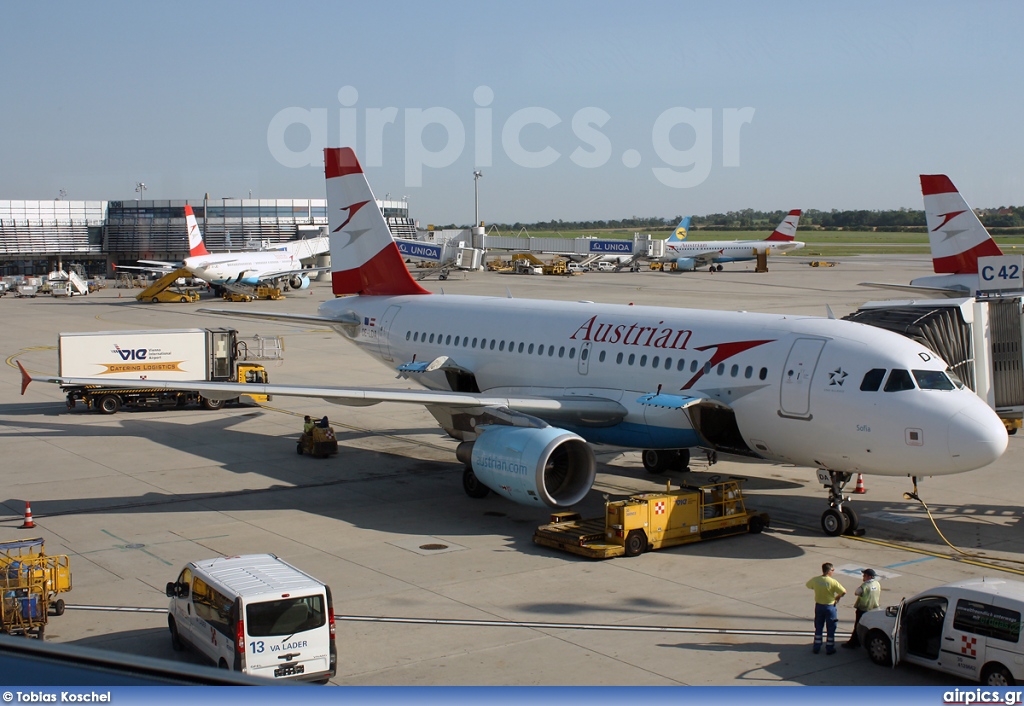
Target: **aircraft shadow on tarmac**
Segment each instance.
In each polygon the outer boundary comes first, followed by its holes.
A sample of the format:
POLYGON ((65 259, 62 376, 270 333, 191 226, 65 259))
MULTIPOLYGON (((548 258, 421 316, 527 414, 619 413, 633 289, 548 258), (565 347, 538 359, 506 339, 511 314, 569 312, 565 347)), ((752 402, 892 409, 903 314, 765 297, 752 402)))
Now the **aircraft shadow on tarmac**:
MULTIPOLYGON (((777 642, 743 642, 744 638, 736 638, 736 642, 698 642, 667 644, 663 643, 657 646, 691 651, 761 654, 777 654, 777 661, 736 674, 736 682, 754 685, 768 685, 794 682, 807 686, 832 686, 843 683, 864 686, 916 686, 967 685, 970 681, 912 665, 902 664, 895 669, 877 666, 871 663, 863 647, 853 650, 839 649, 836 655, 816 654, 811 653, 810 638, 779 637, 777 642)), ((846 640, 851 622, 841 622, 836 638, 837 645, 846 640)), ((803 621, 802 629, 812 629, 812 621, 809 617, 803 621)))
MULTIPOLYGON (((518 505, 493 495, 479 501, 467 497, 461 487, 462 466, 452 456, 450 462, 410 457, 408 443, 377 434, 336 428, 341 446, 340 455, 321 460, 295 454, 296 433, 285 436, 267 432, 265 423, 258 433, 235 428, 242 422, 265 411, 240 408, 241 415, 212 414, 201 420, 202 411, 174 411, 170 422, 160 413, 124 414, 112 417, 66 412, 61 405, 23 422, 17 419, 18 405, 0 405, 0 438, 15 438, 22 433, 36 439, 60 438, 62 448, 75 448, 75 454, 129 476, 155 471, 134 468, 148 459, 133 460, 131 468, 124 457, 112 460, 115 439, 130 437, 152 444, 155 459, 160 445, 199 457, 180 473, 197 473, 199 467, 213 466, 251 478, 267 478, 265 484, 204 492, 152 492, 101 497, 75 497, 73 483, 62 485, 67 499, 30 498, 36 520, 49 516, 109 512, 140 513, 299 509, 367 528, 396 534, 474 536, 491 533, 509 536, 518 551, 545 554, 555 551, 532 545, 532 530, 549 520, 549 509, 518 505), (368 440, 388 450, 368 450, 351 444, 368 440), (401 511, 379 513, 379 503, 386 500, 392 508, 406 507, 401 511), (76 438, 95 441, 94 445, 69 443, 76 438), (445 507, 445 512, 433 512, 429 507, 445 507)), ((804 552, 783 537, 787 534, 822 539, 818 524, 824 497, 784 492, 802 486, 788 481, 751 475, 744 488, 758 492, 747 496, 748 508, 770 513, 774 528, 751 541, 721 540, 662 550, 695 555, 743 558, 788 558, 804 552)), ((946 548, 918 504, 896 498, 858 498, 854 505, 870 537, 895 542, 913 542, 946 548)), ((944 533, 955 546, 999 546, 1009 529, 1020 522, 1016 506, 950 505, 934 504, 931 509, 944 533)), ((641 469, 600 465, 601 475, 617 474, 651 481, 650 491, 665 482, 641 469)), ((592 492, 576 509, 585 516, 603 515, 602 492, 592 492)), ((26 498, 9 498, 1 502, 10 514, 0 525, 21 521, 26 498)), ((435 428, 400 432, 438 435, 426 451, 436 455, 446 442, 435 428)), ((707 473, 670 473, 673 487, 707 473)), ((175 486, 176 468, 167 467, 165 485, 175 486)), ((807 474, 809 484, 814 482, 811 469, 786 469, 807 474)), ((639 491, 623 489, 621 497, 639 491)))

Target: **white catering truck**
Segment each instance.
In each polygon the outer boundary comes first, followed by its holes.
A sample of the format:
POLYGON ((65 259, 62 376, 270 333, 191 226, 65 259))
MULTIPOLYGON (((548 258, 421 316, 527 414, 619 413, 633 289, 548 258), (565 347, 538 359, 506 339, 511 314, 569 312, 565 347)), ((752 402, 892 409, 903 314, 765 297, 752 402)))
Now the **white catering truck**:
MULTIPOLYGON (((241 339, 233 328, 195 329, 60 333, 58 342, 59 377, 72 379, 77 378, 137 380, 139 387, 63 384, 69 410, 81 400, 87 408, 114 415, 123 405, 146 407, 181 407, 191 404, 199 404, 208 409, 220 409, 226 400, 205 398, 197 392, 146 387, 146 379, 177 381, 227 381, 245 383, 268 383, 267 369, 253 360, 279 359, 283 348, 279 338, 241 339)), ((267 395, 253 394, 243 396, 257 404, 269 400, 267 395)))
POLYGON ((325 683, 336 674, 337 664, 334 615, 330 587, 272 554, 256 554, 216 558, 188 563, 175 581, 167 584, 166 593, 170 599, 168 622, 173 649, 180 650, 187 644, 219 667, 273 679, 292 679, 325 683))

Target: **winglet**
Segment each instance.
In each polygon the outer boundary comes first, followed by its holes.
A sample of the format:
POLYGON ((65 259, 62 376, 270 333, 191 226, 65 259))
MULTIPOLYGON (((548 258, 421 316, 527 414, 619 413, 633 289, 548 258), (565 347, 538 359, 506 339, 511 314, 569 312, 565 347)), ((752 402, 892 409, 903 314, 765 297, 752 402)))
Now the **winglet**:
POLYGON ((21 388, 21 395, 23 396, 28 386, 32 380, 30 375, 21 363, 20 361, 16 361, 21 374, 22 379, 21 388))
POLYGON ((326 148, 324 154, 332 269, 332 285, 335 296, 351 294, 392 296, 396 295, 429 294, 411 276, 379 208, 354 151, 350 148, 326 148))

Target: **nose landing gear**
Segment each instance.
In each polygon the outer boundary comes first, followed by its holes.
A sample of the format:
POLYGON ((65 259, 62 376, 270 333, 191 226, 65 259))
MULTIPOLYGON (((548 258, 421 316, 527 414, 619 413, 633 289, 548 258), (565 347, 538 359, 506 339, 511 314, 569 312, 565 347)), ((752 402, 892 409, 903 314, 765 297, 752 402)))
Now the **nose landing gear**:
POLYGON ((839 536, 843 534, 863 534, 863 530, 858 529, 859 519, 855 511, 846 503, 850 500, 842 494, 846 484, 853 478, 851 473, 818 469, 819 480, 828 488, 830 507, 821 515, 821 529, 827 536, 839 536))

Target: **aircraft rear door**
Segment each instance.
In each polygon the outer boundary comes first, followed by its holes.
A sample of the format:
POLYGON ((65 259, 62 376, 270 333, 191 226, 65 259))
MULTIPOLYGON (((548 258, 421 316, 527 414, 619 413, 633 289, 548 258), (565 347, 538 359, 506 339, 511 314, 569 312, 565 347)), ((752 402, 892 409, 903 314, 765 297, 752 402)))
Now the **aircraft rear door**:
POLYGON ((816 365, 825 344, 823 339, 799 338, 794 342, 782 372, 780 400, 781 413, 785 416, 810 419, 811 415, 809 407, 811 384, 816 365))
POLYGON ((392 361, 392 356, 389 344, 389 334, 392 323, 402 307, 399 306, 389 306, 377 327, 377 336, 379 353, 385 361, 392 361))

